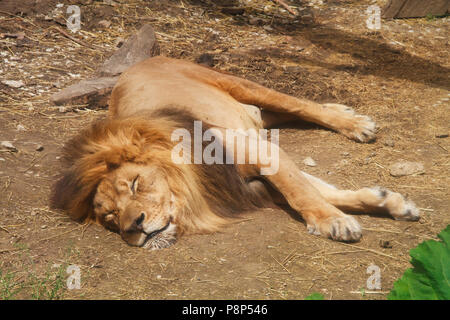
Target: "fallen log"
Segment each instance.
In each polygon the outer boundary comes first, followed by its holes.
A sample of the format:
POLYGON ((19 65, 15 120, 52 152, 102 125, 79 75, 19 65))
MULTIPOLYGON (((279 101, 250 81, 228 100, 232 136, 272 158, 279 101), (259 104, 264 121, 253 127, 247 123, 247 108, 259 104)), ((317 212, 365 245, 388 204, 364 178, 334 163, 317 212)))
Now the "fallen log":
POLYGON ((80 82, 70 86, 55 94, 51 98, 51 102, 57 105, 67 104, 68 103, 78 105, 94 105, 99 108, 107 107, 110 94, 117 81, 118 76, 114 77, 104 77, 85 80, 80 81, 80 82))
POLYGON ((444 15, 450 12, 450 0, 426 0, 428 1, 420 0, 390 0, 383 10, 383 14, 382 17, 386 19, 403 18, 410 18, 425 17, 429 15, 438 16, 444 15))
POLYGON ((108 59, 104 62, 90 79, 84 80, 70 86, 53 95, 49 100, 56 105, 69 104, 86 104, 90 106, 101 107, 107 107, 110 94, 120 74, 131 66, 153 56, 159 55, 160 51, 156 36, 151 26, 146 24, 134 35, 127 39, 121 47, 108 59))

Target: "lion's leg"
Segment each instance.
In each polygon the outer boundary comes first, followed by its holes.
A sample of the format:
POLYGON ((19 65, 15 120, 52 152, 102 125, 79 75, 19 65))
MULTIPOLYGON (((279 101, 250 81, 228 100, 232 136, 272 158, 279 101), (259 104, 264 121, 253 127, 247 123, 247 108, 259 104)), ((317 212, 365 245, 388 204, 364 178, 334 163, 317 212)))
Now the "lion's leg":
MULTIPOLYGON (((360 239, 361 235, 361 228, 356 220, 352 217, 347 215, 327 201, 321 194, 308 180, 297 167, 293 161, 275 144, 270 143, 270 154, 279 156, 273 158, 270 164, 271 172, 262 171, 269 166, 264 164, 259 155, 257 164, 252 165, 246 164, 239 165, 242 174, 246 176, 250 175, 254 176, 260 173, 259 177, 265 180, 275 189, 280 192, 289 206, 301 215, 307 225, 308 232, 331 238, 335 240, 350 241, 356 241, 360 239)), ((250 146, 246 151, 247 157, 250 152, 259 152, 254 148, 250 146)), ((278 202, 276 198, 272 200, 278 202)))
POLYGON ((374 213, 388 213, 397 220, 412 220, 414 221, 419 219, 419 211, 416 207, 413 202, 406 200, 401 194, 393 192, 384 188, 377 187, 373 188, 363 188, 356 191, 348 190, 340 190, 318 178, 302 172, 308 180, 321 194, 326 200, 343 211, 374 213))
MULTIPOLYGON (((375 123, 368 117, 355 114, 352 108, 338 104, 321 104, 305 99, 296 98, 265 87, 254 82, 237 77, 220 73, 203 67, 202 70, 189 75, 196 78, 200 81, 213 85, 227 92, 235 99, 241 103, 253 105, 257 106, 271 113, 278 113, 282 118, 281 122, 285 122, 290 117, 291 122, 300 119, 312 122, 334 130, 343 134, 349 138, 361 142, 369 142, 375 139, 375 123)), ((272 126, 278 122, 270 113, 265 122, 266 127, 272 126)))
MULTIPOLYGON (((267 112, 278 113, 282 117, 282 122, 286 122, 286 114, 291 116, 290 121, 300 119, 315 123, 339 132, 351 139, 361 142, 369 142, 375 140, 375 124, 369 117, 355 114, 354 110, 347 106, 340 104, 320 104, 306 99, 302 99, 289 96, 242 79, 234 83, 229 92, 235 99, 242 103, 257 105, 267 112)), ((266 127, 273 126, 278 120, 269 114, 266 123, 266 127)))

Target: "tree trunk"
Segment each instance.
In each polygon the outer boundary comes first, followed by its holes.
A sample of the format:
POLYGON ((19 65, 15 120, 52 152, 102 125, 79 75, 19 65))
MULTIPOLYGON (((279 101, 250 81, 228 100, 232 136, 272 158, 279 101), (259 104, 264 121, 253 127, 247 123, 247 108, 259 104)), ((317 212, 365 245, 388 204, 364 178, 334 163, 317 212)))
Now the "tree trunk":
POLYGON ((386 7, 384 8, 383 13, 383 18, 388 19, 399 18, 403 18, 424 17, 430 14, 436 16, 444 15, 450 12, 450 0, 390 0, 386 7))

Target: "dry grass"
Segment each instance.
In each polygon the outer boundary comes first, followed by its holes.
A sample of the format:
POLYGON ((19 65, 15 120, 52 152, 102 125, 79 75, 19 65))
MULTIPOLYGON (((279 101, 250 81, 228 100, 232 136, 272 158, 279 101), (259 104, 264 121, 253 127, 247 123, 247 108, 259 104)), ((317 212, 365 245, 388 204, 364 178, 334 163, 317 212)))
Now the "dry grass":
MULTIPOLYGON (((0 171, 0 254, 2 258, 0 269, 14 272, 17 283, 27 278, 27 272, 43 273, 48 263, 78 264, 82 272, 82 289, 63 293, 65 298, 78 298, 246 299, 300 299, 315 291, 321 292, 329 299, 382 299, 395 280, 409 265, 408 250, 422 240, 431 239, 449 222, 449 138, 436 138, 437 134, 449 131, 450 116, 448 111, 449 86, 444 74, 448 69, 448 18, 431 21, 424 19, 383 22, 383 30, 377 33, 365 28, 365 8, 371 1, 354 1, 304 10, 296 18, 271 1, 251 1, 242 17, 225 14, 206 1, 180 1, 156 2, 146 5, 140 0, 128 0, 120 5, 110 6, 98 1, 82 6, 83 26, 79 33, 67 33, 61 16, 55 16, 53 21, 46 21, 34 15, 24 17, 0 12, 0 32, 25 32, 24 40, 7 37, 0 39, 2 58, 0 68, 8 80, 21 80, 26 84, 17 90, 0 84, 0 114, 1 140, 10 140, 19 148, 19 153, 1 152, 0 171), (222 233, 184 238, 172 249, 152 253, 126 246, 119 237, 96 226, 82 226, 71 221, 63 214, 49 209, 47 200, 51 185, 59 168, 60 149, 65 141, 93 120, 106 114, 105 110, 91 109, 84 105, 65 106, 64 112, 49 104, 49 97, 58 90, 93 74, 99 64, 115 50, 117 42, 135 32, 145 22, 154 26, 163 55, 195 61, 203 52, 213 55, 217 68, 242 76, 287 93, 320 101, 345 103, 354 106, 358 112, 372 116, 379 123, 378 142, 368 145, 356 144, 328 131, 312 126, 282 129, 280 143, 303 170, 302 161, 307 155, 313 157, 319 165, 307 171, 342 187, 354 189, 369 185, 382 185, 409 195, 423 209, 420 223, 410 223, 360 215, 358 219, 364 227, 364 238, 359 244, 343 244, 308 235, 303 225, 280 210, 267 209, 250 215, 248 220, 232 226, 222 233), (387 167, 400 159, 424 162, 426 174, 399 178, 390 177, 387 167), (373 262, 382 269, 382 291, 358 295, 367 278, 366 269, 373 262), (112 21, 108 29, 97 27, 101 19, 112 21), (380 240, 389 240, 394 248, 380 248, 380 240), (44 151, 38 153, 33 146, 38 143, 44 144, 44 151), (26 131, 17 131, 18 123, 25 127, 26 131), (70 257, 65 254, 67 248, 73 248, 70 257)), ((294 3, 293 8, 304 9, 294 3)))

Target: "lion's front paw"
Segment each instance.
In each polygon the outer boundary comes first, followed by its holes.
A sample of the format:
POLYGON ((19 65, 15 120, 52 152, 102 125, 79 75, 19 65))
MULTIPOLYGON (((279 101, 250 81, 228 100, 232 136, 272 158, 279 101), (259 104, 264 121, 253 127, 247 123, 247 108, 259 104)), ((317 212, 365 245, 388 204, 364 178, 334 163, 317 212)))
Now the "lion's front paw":
POLYGON ((336 120, 337 124, 335 129, 349 138, 356 141, 365 143, 374 141, 376 138, 376 124, 370 117, 362 115, 357 115, 352 108, 345 105, 339 104, 329 103, 322 105, 327 109, 332 111, 336 113, 336 120))
POLYGON ((359 224, 356 219, 350 216, 345 215, 337 217, 331 217, 319 222, 314 225, 308 225, 307 228, 310 234, 320 235, 339 241, 347 241, 351 242, 355 241, 359 241, 362 236, 362 230, 359 224))

